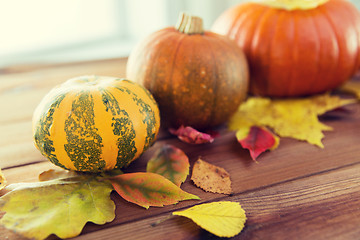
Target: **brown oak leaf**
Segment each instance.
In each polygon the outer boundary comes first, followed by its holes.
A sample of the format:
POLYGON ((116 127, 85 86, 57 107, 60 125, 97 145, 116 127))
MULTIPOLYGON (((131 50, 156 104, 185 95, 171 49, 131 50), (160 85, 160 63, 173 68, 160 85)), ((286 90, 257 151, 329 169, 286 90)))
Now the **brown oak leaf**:
POLYGON ((201 188, 207 192, 227 194, 231 194, 232 192, 230 175, 226 170, 220 167, 211 164, 205 161, 199 159, 194 163, 191 179, 197 187, 201 188))

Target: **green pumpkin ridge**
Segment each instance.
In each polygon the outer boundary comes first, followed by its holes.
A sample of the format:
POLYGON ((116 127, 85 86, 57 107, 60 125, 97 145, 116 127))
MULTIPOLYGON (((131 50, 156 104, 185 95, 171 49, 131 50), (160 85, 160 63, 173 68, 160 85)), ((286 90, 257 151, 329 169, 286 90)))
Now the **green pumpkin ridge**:
POLYGON ((152 95, 147 89, 140 85, 139 85, 136 83, 132 81, 125 79, 118 79, 120 80, 128 83, 135 86, 139 86, 145 93, 153 103, 155 105, 157 105, 157 103, 153 96, 152 95))
POLYGON ((135 141, 136 133, 132 122, 129 117, 128 113, 124 110, 120 109, 120 107, 116 99, 113 94, 109 91, 101 89, 103 103, 106 107, 106 111, 110 111, 113 115, 111 127, 112 127, 114 135, 119 136, 117 142, 118 149, 117 162, 116 167, 121 168, 128 165, 135 156, 137 149, 135 145, 135 141))
POLYGON ((54 155, 55 149, 53 145, 53 140, 51 140, 50 132, 49 129, 51 128, 53 121, 53 115, 54 113, 58 108, 60 104, 65 97, 65 95, 60 95, 58 96, 57 96, 53 103, 49 108, 47 112, 46 112, 42 115, 38 125, 39 126, 36 130, 34 137, 36 146, 37 146, 42 154, 46 157, 54 164, 61 167, 66 169, 66 167, 60 163, 55 154, 54 155))
POLYGON ((87 92, 82 92, 79 96, 77 100, 73 101, 72 106, 72 114, 65 120, 65 129, 67 141, 68 143, 64 145, 66 152, 77 170, 82 171, 88 171, 93 172, 105 169, 106 163, 101 157, 102 151, 102 139, 98 132, 98 130, 95 126, 94 104, 92 96, 87 92))
POLYGON ((146 130, 147 134, 145 139, 144 150, 144 151, 149 148, 155 139, 155 129, 154 127, 156 123, 155 114, 149 104, 146 103, 134 93, 129 90, 128 88, 124 87, 117 87, 118 91, 124 92, 130 95, 131 95, 132 99, 135 101, 136 105, 140 107, 139 110, 143 117, 142 122, 147 125, 146 126, 146 130))
POLYGON ((120 108, 115 97, 114 96, 111 92, 105 89, 101 88, 102 89, 99 89, 102 95, 102 101, 106 108, 106 112, 111 111, 112 115, 115 116, 115 115, 120 114, 120 108))
POLYGON ((112 122, 113 131, 115 135, 120 136, 117 143, 118 147, 118 154, 116 167, 121 168, 128 165, 135 156, 137 149, 135 145, 135 141, 136 133, 133 124, 128 115, 126 111, 121 110, 122 117, 113 118, 113 124, 112 122))

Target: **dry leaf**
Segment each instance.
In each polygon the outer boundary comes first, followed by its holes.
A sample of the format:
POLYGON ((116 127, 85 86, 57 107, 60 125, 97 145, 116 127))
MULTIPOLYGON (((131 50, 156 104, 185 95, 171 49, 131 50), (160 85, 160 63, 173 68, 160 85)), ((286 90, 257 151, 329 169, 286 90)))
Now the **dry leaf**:
POLYGON ((190 166, 188 158, 182 150, 171 145, 163 145, 154 155, 147 163, 147 172, 157 173, 163 176, 171 181, 179 187, 186 179, 189 173, 189 168, 190 166))
POLYGON ((189 218, 201 227, 206 230, 217 236, 222 237, 232 237, 240 233, 244 227, 246 220, 246 216, 244 211, 239 203, 235 202, 223 201, 215 202, 197 205, 188 209, 181 211, 173 212, 173 215, 183 216, 189 218))
POLYGON ((291 137, 299 140, 303 140, 320 147, 323 148, 323 145, 321 141, 324 136, 322 132, 332 130, 332 128, 320 122, 318 116, 323 114, 326 112, 354 102, 354 100, 342 99, 337 96, 331 96, 328 94, 321 95, 307 98, 291 99, 278 99, 272 100, 268 98, 252 97, 248 98, 248 100, 240 106, 237 112, 232 118, 229 123, 229 128, 232 130, 237 130, 247 126, 270 127, 278 135, 282 137, 291 137))
POLYGON ((215 193, 230 194, 232 193, 231 182, 229 173, 224 169, 206 162, 200 159, 199 159, 194 163, 191 179, 195 185, 201 188, 206 191, 215 193))
POLYGON ((7 182, 0 168, 0 190, 4 188, 6 186, 7 182))
POLYGON ((192 144, 198 144, 211 143, 214 141, 214 137, 212 135, 205 133, 200 132, 197 130, 191 127, 187 126, 188 127, 181 126, 180 128, 176 129, 169 128, 169 132, 172 134, 176 135, 181 141, 192 144))
POLYGON ((354 81, 349 81, 340 89, 343 91, 348 92, 355 95, 359 101, 360 99, 360 81, 356 81, 352 80, 354 81))
POLYGON ((134 203, 147 209, 151 206, 161 207, 165 205, 175 204, 183 200, 200 199, 198 196, 188 193, 182 190, 177 186, 169 180, 162 176, 158 174, 148 172, 146 173, 136 172, 138 173, 128 173, 120 175, 116 177, 110 178, 111 183, 118 194, 126 200, 130 202, 134 203))
POLYGON ((6 189, 12 190, 0 198, 0 210, 6 212, 0 223, 6 227, 28 238, 37 239, 46 239, 49 235, 54 234, 61 238, 67 238, 74 237, 80 234, 84 226, 88 222, 92 222, 96 224, 103 224, 114 219, 115 204, 110 198, 110 194, 113 189, 111 185, 108 181, 99 181, 95 176, 79 176, 66 179, 61 179, 32 183, 25 183, 11 184, 6 189))
POLYGON ((253 160, 257 160, 255 159, 262 153, 267 150, 273 150, 277 148, 279 144, 280 138, 275 135, 267 129, 263 127, 259 127, 253 126, 249 128, 242 128, 238 130, 237 129, 236 136, 237 138, 242 147, 248 149, 253 160))

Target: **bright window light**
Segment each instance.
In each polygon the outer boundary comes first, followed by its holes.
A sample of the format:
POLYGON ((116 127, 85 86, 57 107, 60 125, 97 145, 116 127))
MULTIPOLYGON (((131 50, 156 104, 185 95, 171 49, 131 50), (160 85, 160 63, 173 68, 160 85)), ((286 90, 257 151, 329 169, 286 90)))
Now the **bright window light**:
POLYGON ((92 1, 86 0, 64 0, 60 1, 44 0, 33 0, 29 1, 23 0, 16 0, 6 1, 0 1, 0 29, 3 29, 0 39, 0 55, 13 53, 26 52, 46 49, 73 44, 80 44, 86 42, 102 39, 113 35, 119 31, 118 27, 115 9, 115 0, 92 1))
MULTIPOLYGON (((227 8, 248 0, 0 0, 0 68, 15 64, 68 62, 128 56, 135 44, 148 35, 155 31, 168 26, 175 26, 178 14, 182 11, 202 17, 205 29, 209 29, 217 17, 227 8)), ((351 0, 359 8, 360 0, 351 0)))

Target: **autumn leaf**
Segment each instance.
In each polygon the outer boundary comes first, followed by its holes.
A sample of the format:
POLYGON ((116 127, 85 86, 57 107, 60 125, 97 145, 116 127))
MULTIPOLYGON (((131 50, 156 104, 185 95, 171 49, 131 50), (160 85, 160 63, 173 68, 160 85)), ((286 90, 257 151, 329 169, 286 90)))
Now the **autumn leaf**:
POLYGON ((267 150, 273 150, 277 148, 279 144, 280 138, 275 135, 267 129, 264 127, 251 126, 253 127, 247 128, 242 128, 238 130, 237 129, 236 136, 237 138, 242 147, 248 149, 253 160, 256 160, 258 156, 262 153, 267 150))
POLYGON ((3 174, 0 168, 0 190, 1 190, 5 187, 7 183, 6 179, 3 174))
POLYGON ((214 141, 214 137, 212 135, 205 133, 200 132, 197 130, 191 127, 187 126, 188 127, 181 126, 180 128, 176 129, 169 128, 169 132, 172 134, 177 136, 181 141, 192 144, 198 144, 211 143, 214 141))
POLYGON ((200 159, 199 159, 194 163, 191 179, 194 183, 197 186, 208 192, 216 193, 231 194, 232 192, 230 176, 228 172, 224 169, 206 162, 200 159))
POLYGON ((39 181, 47 181, 57 179, 62 179, 66 178, 68 179, 74 177, 78 177, 79 175, 79 173, 74 171, 70 171, 61 169, 51 169, 46 171, 45 171, 40 174, 39 175, 39 181))
POLYGON ((229 123, 229 129, 238 131, 237 130, 247 126, 270 127, 275 133, 281 137, 291 137, 299 140, 303 140, 320 147, 323 148, 323 145, 321 141, 324 136, 323 131, 327 131, 332 130, 332 128, 320 122, 318 116, 323 114, 326 112, 343 106, 355 102, 354 100, 342 99, 337 96, 332 96, 328 94, 325 94, 307 98, 289 99, 278 99, 272 100, 268 98, 252 97, 248 98, 248 100, 240 106, 237 112, 232 118, 229 123))
POLYGON ((46 239, 49 235, 54 234, 61 238, 68 238, 78 236, 87 222, 92 222, 96 224, 102 224, 112 221, 114 218, 115 203, 110 199, 110 194, 113 189, 111 185, 108 181, 99 181, 96 177, 83 175, 66 179, 58 179, 33 183, 23 183, 11 184, 6 189, 12 190, 0 198, 0 210, 6 212, 0 223, 6 227, 28 238, 39 239, 46 239))
POLYGON ((197 205, 186 210, 173 212, 173 215, 183 216, 189 218, 195 222, 199 226, 217 236, 222 237, 232 237, 240 233, 244 227, 246 221, 246 217, 245 212, 242 208, 240 204, 236 202, 224 201, 215 202, 197 205))
POLYGON ((148 162, 146 171, 159 174, 163 176, 168 179, 176 185, 179 186, 185 181, 189 173, 189 166, 190 168, 189 160, 185 153, 182 150, 171 145, 163 145, 154 155, 148 162))
POLYGON ((195 199, 197 200, 201 198, 186 192, 182 190, 172 182, 159 174, 147 172, 147 173, 138 172, 136 173, 128 173, 111 178, 109 178, 114 188, 118 194, 126 200, 130 202, 134 203, 147 209, 151 206, 156 206, 161 207, 167 205, 175 204, 182 200, 186 200, 195 199))
POLYGON ((352 94, 356 96, 359 101, 360 99, 360 81, 348 81, 341 89, 341 90, 352 94))

